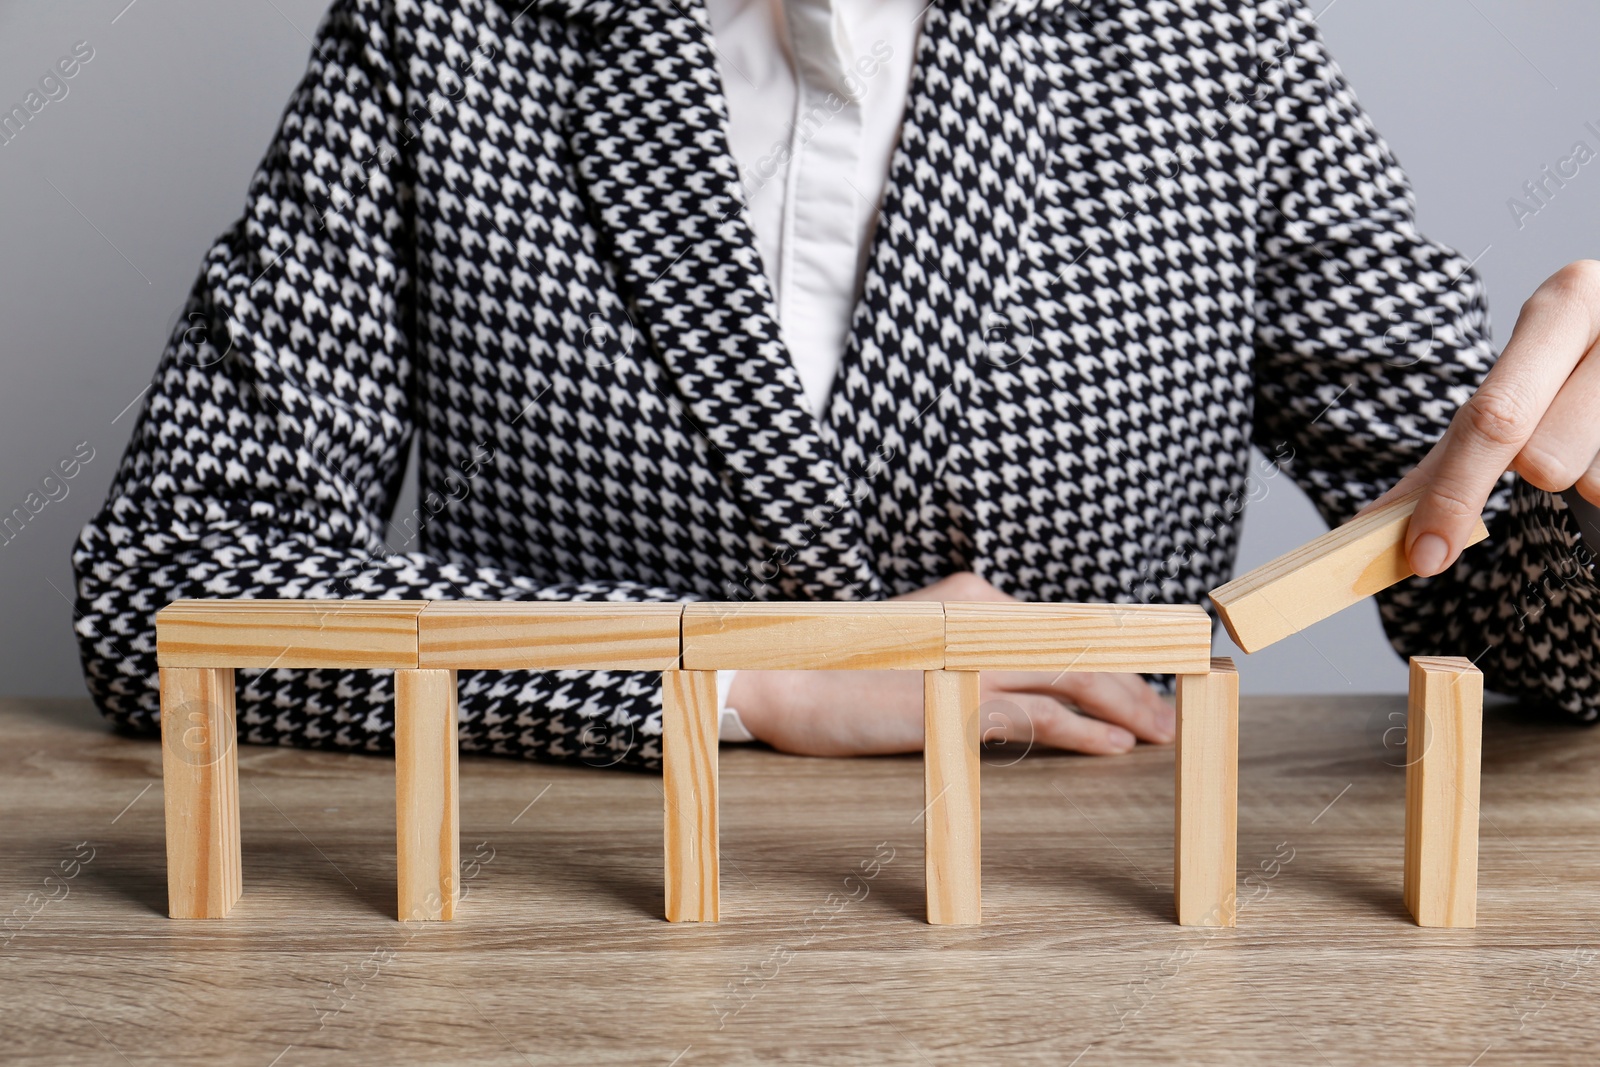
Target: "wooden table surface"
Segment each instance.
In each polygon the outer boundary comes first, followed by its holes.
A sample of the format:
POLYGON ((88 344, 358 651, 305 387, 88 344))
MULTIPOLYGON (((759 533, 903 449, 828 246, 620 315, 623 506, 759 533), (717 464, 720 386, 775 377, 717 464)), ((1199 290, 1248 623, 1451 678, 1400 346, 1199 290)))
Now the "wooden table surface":
POLYGON ((240 754, 245 896, 226 921, 166 919, 159 747, 109 735, 83 701, 0 701, 0 911, 17 916, 0 940, 0 1058, 9 1063, 306 1063, 697 1064, 719 1062, 963 1064, 988 1063, 1595 1064, 1600 1050, 1600 733, 1491 711, 1486 727, 1478 929, 1419 930, 1402 910, 1403 698, 1248 698, 1241 709, 1240 922, 1236 930, 1183 929, 1172 924, 1172 751, 1156 747, 1115 759, 994 751, 984 770, 984 926, 936 929, 922 922, 921 760, 809 760, 732 747, 722 753, 723 922, 670 926, 662 918, 661 782, 654 776, 463 758, 461 819, 467 896, 453 924, 396 923, 392 760, 246 746, 240 754))

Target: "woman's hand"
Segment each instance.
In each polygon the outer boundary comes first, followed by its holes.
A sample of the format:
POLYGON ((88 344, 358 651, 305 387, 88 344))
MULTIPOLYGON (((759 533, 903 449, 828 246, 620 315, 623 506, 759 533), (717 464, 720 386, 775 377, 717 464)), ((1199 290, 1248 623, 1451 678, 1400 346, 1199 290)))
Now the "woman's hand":
POLYGON ((1457 411, 1446 433, 1426 457, 1378 502, 1420 487, 1425 489, 1409 525, 1406 543, 1408 563, 1419 576, 1438 574, 1457 560, 1500 477, 1510 469, 1538 488, 1554 492, 1574 487, 1586 499, 1600 504, 1600 260, 1571 263, 1544 282, 1523 307, 1509 342, 1476 393, 1457 411))
MULTIPOLYGON (((818 756, 871 755, 921 751, 924 739, 922 674, 916 671, 739 671, 728 698, 753 736, 784 752, 818 756)), ((1101 755, 1125 753, 1139 740, 1168 743, 1175 734, 1175 711, 1140 676, 1131 674, 986 671, 981 673, 980 734, 985 741, 1011 741, 1101 755)), ((977 575, 963 571, 898 600, 1013 601, 977 575)))

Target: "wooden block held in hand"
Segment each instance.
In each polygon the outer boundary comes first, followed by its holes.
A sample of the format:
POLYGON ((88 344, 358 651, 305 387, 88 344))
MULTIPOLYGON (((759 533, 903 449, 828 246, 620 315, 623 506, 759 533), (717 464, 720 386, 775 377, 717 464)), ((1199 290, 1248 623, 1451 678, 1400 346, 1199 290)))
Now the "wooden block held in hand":
POLYGON ((946 602, 945 607, 946 646, 944 667, 951 670, 1024 670, 1183 673, 1204 673, 1210 665, 1211 622, 1202 607, 1191 605, 946 602))
POLYGON ((577 669, 668 670, 679 666, 681 603, 562 602, 558 601, 505 602, 434 601, 420 615, 418 665, 423 668, 485 669, 577 669))
POLYGON ((662 672, 663 700, 662 733, 664 813, 665 914, 668 921, 717 921, 719 914, 718 811, 718 707, 715 671, 667 671, 662 672))
POLYGON ((237 765, 234 671, 227 668, 163 668, 159 669, 169 911, 171 918, 224 918, 242 894, 242 882, 237 765))
POLYGON ((683 667, 687 670, 747 669, 832 669, 853 670, 886 669, 936 670, 944 665, 945 630, 943 605, 929 601, 877 601, 873 602, 707 602, 686 604, 683 616, 683 667))
POLYGON ((1239 680, 1232 660, 1216 657, 1209 673, 1180 675, 1177 680, 1177 707, 1174 883, 1177 918, 1180 925, 1230 927, 1236 924, 1238 713, 1239 680))
MULTIPOLYGON (((1413 575, 1403 551, 1407 528, 1423 491, 1419 490, 1396 499, 1325 534, 1213 590, 1210 595, 1230 636, 1243 651, 1253 653, 1413 575)), ((1481 520, 1468 544, 1475 544, 1489 535, 1481 520)))
POLYGON ((158 664, 173 667, 401 669, 417 667, 417 619, 427 602, 418 600, 178 600, 156 614, 158 664))
POLYGON ((979 674, 973 671, 926 671, 925 676, 924 824, 927 919, 929 923, 975 925, 981 923, 981 844, 979 674))
POLYGON ((395 745, 398 919, 403 920, 452 920, 459 897, 458 703, 455 670, 402 670, 395 673, 395 745))
POLYGON ((1408 700, 1404 901, 1420 927, 1475 927, 1476 909, 1482 714, 1482 674, 1468 659, 1456 657, 1413 657, 1410 662, 1410 683, 1408 700))

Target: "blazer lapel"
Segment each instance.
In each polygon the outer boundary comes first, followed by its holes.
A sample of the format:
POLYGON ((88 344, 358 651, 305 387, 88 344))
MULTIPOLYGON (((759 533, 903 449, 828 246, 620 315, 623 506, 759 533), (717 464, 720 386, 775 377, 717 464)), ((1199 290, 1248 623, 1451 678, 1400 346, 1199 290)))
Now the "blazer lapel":
POLYGON ((882 586, 867 558, 852 484, 834 448, 822 440, 780 333, 773 298, 743 209, 737 168, 726 142, 726 110, 703 2, 690 0, 686 9, 668 0, 641 0, 590 16, 594 23, 592 61, 576 90, 570 125, 574 159, 640 325, 667 367, 694 422, 720 455, 729 481, 762 543, 751 547, 745 589, 729 590, 730 598, 869 599, 882 596, 882 586))

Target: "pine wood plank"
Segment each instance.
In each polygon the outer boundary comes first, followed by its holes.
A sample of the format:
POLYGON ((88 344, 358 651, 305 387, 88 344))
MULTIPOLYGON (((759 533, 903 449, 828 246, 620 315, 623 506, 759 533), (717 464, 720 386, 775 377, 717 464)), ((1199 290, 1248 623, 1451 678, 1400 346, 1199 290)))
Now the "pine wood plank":
POLYGON ((685 605, 683 617, 683 667, 687 670, 747 669, 900 669, 917 670, 940 669, 944 664, 944 609, 939 602, 702 602, 685 605))
POLYGON ((927 922, 937 925, 978 925, 981 921, 981 843, 979 674, 974 671, 926 671, 925 675, 924 828, 927 922))
POLYGON ((1475 927, 1476 916, 1483 683, 1482 674, 1468 659, 1456 657, 1413 657, 1410 662, 1407 731, 1406 822, 1403 893, 1406 906, 1420 927, 1475 927))
POLYGON ((1174 890, 1177 919, 1181 926, 1235 927, 1237 914, 1237 810, 1239 678, 1231 658, 1213 658, 1210 673, 1180 675, 1177 680, 1174 890))
MULTIPOLYGON (((1211 598, 1230 636, 1246 653, 1254 653, 1414 574, 1405 558, 1404 541, 1409 523, 1422 494, 1420 489, 1377 508, 1211 591, 1211 598)), ((1489 535, 1480 519, 1469 543, 1474 545, 1489 535)))
POLYGON ((416 669, 418 620, 426 601, 381 600, 218 600, 178 600, 156 613, 158 664, 172 667, 416 669))
POLYGON ((457 676, 454 670, 419 670, 398 670, 395 675, 395 778, 396 798, 398 917, 402 920, 452 920, 458 903, 460 863, 457 676))
POLYGON ((663 703, 662 726, 664 825, 665 914, 668 921, 716 922, 719 917, 719 890, 718 713, 715 671, 667 671, 662 674, 663 703))
POLYGON ((1203 608, 1191 605, 1146 605, 946 602, 945 607, 946 642, 945 667, 952 670, 987 670, 994 669, 1177 673, 1204 673, 1210 666, 1211 623, 1203 608))
POLYGON ((679 660, 681 603, 434 601, 420 614, 418 666, 425 668, 488 669, 586 669, 659 670, 676 669, 679 660))
POLYGON ((162 742, 162 775, 165 807, 168 915, 176 919, 224 918, 243 893, 239 819, 234 674, 230 668, 159 668, 162 742))

